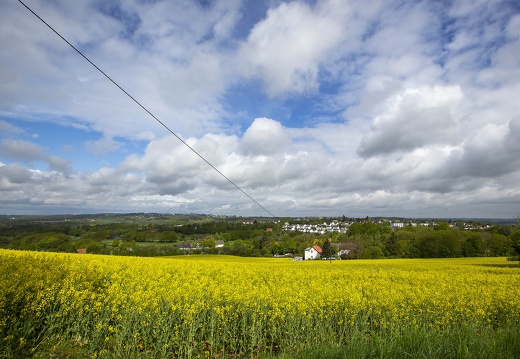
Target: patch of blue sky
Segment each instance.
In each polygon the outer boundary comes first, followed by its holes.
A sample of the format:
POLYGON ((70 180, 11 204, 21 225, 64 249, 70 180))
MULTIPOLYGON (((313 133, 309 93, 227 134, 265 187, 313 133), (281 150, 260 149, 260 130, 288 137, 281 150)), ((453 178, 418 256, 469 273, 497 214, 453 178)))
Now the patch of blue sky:
POLYGON ((318 124, 325 122, 332 123, 343 121, 338 114, 343 111, 330 103, 335 101, 332 99, 335 97, 327 94, 322 94, 319 96, 303 96, 291 98, 284 102, 284 107, 290 111, 290 117, 285 121, 284 125, 288 127, 298 128, 305 127, 314 127, 318 124))
POLYGON ((264 93, 262 89, 263 84, 258 80, 245 80, 238 84, 234 85, 228 89, 223 102, 230 113, 236 114, 229 120, 239 124, 244 132, 253 121, 256 118, 264 117, 271 118, 275 120, 279 120, 276 112, 280 101, 275 99, 269 99, 264 93))
POLYGON ((280 122, 283 126, 293 128, 311 127, 322 122, 342 122, 343 118, 339 115, 344 111, 344 107, 336 103, 336 96, 343 83, 330 78, 320 84, 319 93, 301 93, 285 95, 273 98, 268 97, 263 90, 261 81, 253 80, 236 85, 228 90, 225 101, 227 105, 238 118, 232 119, 240 125, 242 131, 246 130, 255 118, 266 117, 280 122))
POLYGON ((234 36, 237 40, 245 40, 249 35, 254 26, 266 17, 269 6, 269 1, 248 1, 243 3, 241 14, 241 18, 237 23, 235 27, 234 36))
MULTIPOLYGON (((15 139, 32 142, 40 146, 43 152, 42 155, 53 156, 58 156, 71 163, 73 171, 92 171, 104 166, 111 167, 115 166, 125 158, 130 153, 142 153, 146 144, 139 141, 130 141, 122 139, 114 139, 118 145, 117 149, 103 153, 96 154, 92 149, 96 142, 102 139, 102 134, 92 130, 71 126, 66 126, 49 122, 32 122, 9 118, 4 119, 15 127, 23 129, 15 136, 11 136, 11 139, 15 139)), ((38 160, 30 162, 34 169, 47 170, 47 165, 43 162, 38 160)))
POLYGON ((125 37, 131 37, 135 32, 138 28, 141 23, 141 19, 137 13, 131 13, 125 10, 121 7, 119 2, 115 1, 99 1, 97 5, 98 10, 103 14, 112 18, 118 21, 124 25, 125 32, 122 35, 125 37))
MULTIPOLYGON (((114 168, 126 158, 129 154, 139 155, 143 154, 149 141, 139 140, 132 140, 125 138, 116 137, 112 139, 116 143, 114 149, 100 154, 93 154, 92 151, 88 150, 88 146, 82 146, 83 153, 90 158, 90 162, 89 167, 85 167, 80 171, 91 171, 99 169, 101 167, 109 167, 114 168)), ((102 136, 99 133, 97 140, 103 140, 102 136)))

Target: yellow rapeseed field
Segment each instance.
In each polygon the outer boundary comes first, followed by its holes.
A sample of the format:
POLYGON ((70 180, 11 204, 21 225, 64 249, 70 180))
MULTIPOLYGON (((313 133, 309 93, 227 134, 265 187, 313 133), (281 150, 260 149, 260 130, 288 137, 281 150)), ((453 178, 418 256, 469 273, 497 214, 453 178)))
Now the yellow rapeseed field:
POLYGON ((218 357, 231 353, 240 353, 244 356, 290 348, 297 349, 308 344, 325 342, 346 343, 353 328, 368 332, 392 334, 413 327, 437 330, 466 323, 496 326, 518 322, 520 315, 520 271, 503 258, 415 259, 356 261, 293 261, 285 259, 249 259, 221 256, 185 256, 170 258, 140 258, 31 252, 0 250, 0 329, 4 345, 31 346, 28 323, 43 335, 69 339, 79 346, 88 348, 92 358, 112 355, 116 357, 175 357, 218 357))

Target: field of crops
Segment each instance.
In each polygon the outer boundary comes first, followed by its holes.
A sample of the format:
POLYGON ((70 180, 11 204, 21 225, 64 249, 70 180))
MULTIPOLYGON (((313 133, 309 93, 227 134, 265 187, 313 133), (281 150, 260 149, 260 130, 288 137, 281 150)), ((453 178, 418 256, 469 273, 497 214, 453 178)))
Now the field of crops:
POLYGON ((211 358, 300 357, 316 348, 336 348, 337 357, 520 357, 520 271, 518 265, 503 258, 475 258, 432 260, 312 261, 293 261, 285 259, 249 259, 221 256, 185 256, 170 258, 139 258, 30 252, 0 250, 0 309, 1 357, 37 357, 142 358, 211 358))

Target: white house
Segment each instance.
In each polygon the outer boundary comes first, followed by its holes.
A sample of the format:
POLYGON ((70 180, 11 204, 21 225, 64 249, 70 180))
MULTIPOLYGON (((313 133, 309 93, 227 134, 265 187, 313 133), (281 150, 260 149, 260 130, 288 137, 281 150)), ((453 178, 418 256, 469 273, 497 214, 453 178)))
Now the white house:
POLYGON ((322 250, 318 245, 314 245, 314 246, 307 248, 304 251, 304 259, 307 260, 312 260, 320 258, 321 252, 322 254, 322 250))

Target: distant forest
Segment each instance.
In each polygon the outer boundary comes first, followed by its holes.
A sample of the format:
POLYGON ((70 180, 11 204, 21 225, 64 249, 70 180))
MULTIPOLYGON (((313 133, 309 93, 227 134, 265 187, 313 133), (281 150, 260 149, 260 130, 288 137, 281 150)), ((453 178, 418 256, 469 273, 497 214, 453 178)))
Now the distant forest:
POLYGON ((66 216, 0 216, 0 248, 20 250, 63 252, 77 252, 82 250, 91 253, 112 255, 147 256, 165 256, 203 253, 258 257, 283 256, 303 256, 305 248, 330 242, 337 259, 428 258, 503 256, 519 259, 520 254, 520 225, 516 223, 482 223, 472 222, 468 230, 468 223, 461 221, 433 221, 428 225, 413 225, 410 220, 400 228, 393 228, 388 220, 340 218, 262 218, 245 220, 238 217, 221 217, 195 214, 187 215, 141 214, 100 214, 96 215, 66 216), (342 228, 342 232, 312 233, 283 230, 287 224, 320 224, 333 222, 342 228))

